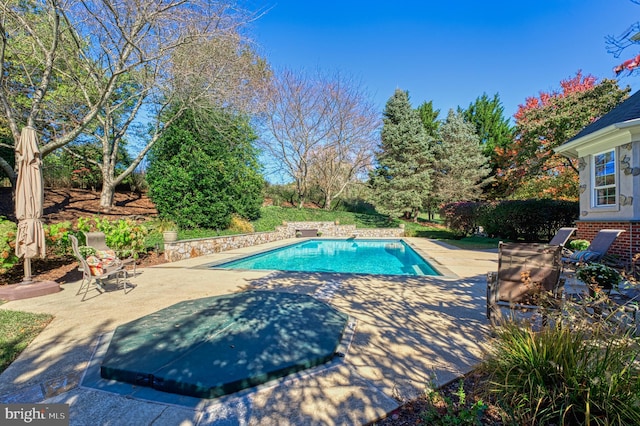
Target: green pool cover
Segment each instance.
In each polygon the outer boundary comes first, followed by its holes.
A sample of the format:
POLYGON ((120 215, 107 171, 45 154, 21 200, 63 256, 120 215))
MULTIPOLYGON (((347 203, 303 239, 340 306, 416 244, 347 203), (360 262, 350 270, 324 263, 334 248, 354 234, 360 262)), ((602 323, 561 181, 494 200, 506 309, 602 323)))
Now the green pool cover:
POLYGON ((332 360, 349 317, 330 306, 307 295, 279 292, 249 291, 241 293, 182 302, 118 327, 115 331, 101 366, 101 377, 142 386, 148 386, 162 391, 203 398, 214 398, 260 384, 332 360))

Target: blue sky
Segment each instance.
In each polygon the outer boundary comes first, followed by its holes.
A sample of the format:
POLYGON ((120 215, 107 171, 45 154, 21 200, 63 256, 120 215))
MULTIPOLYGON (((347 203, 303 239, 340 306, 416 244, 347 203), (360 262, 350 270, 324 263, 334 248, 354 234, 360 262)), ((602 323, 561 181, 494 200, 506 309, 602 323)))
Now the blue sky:
MULTIPOLYGON (((559 88, 560 80, 573 77, 578 70, 602 78, 615 78, 612 68, 624 60, 640 53, 640 46, 627 49, 621 58, 617 59, 606 51, 605 36, 620 34, 640 18, 640 7, 629 0, 583 0, 439 1, 261 0, 250 0, 252 8, 268 8, 267 13, 252 24, 252 33, 260 51, 275 69, 284 68, 312 71, 318 68, 331 72, 338 70, 359 79, 381 111, 396 88, 408 90, 414 107, 431 99, 443 119, 450 108, 466 107, 485 92, 491 96, 499 92, 507 117, 511 117, 527 97, 559 88)), ((620 86, 640 87, 640 78, 622 73, 620 86)))

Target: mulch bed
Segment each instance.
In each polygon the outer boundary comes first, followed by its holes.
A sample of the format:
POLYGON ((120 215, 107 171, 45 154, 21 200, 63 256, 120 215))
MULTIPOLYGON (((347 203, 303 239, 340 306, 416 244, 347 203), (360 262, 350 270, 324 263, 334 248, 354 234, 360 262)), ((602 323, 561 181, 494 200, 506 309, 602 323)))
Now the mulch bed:
MULTIPOLYGON (((157 211, 152 201, 144 194, 129 192, 116 192, 114 199, 114 206, 106 210, 100 207, 100 192, 74 188, 45 188, 45 195, 43 217, 43 221, 48 224, 66 221, 74 221, 81 217, 87 217, 98 216, 112 220, 123 218, 132 218, 138 220, 143 220, 157 215, 157 211)), ((31 260, 33 278, 37 281, 55 281, 62 284, 79 280, 83 277, 77 269, 78 264, 73 256, 60 257, 47 255, 45 259, 36 258, 31 260)), ((2 187, 0 191, 0 215, 15 221, 14 205, 10 188, 2 187)), ((25 274, 22 261, 0 276, 0 285, 15 284, 21 282, 25 274)), ((160 253, 153 252, 146 254, 142 254, 138 262, 138 267, 150 266, 166 262, 160 253)))
MULTIPOLYGON (((438 392, 444 399, 432 405, 431 401, 425 394, 403 404, 398 408, 390 413, 383 419, 369 424, 369 426, 395 426, 418 425, 426 425, 425 420, 422 414, 426 411, 436 409, 441 416, 449 414, 450 421, 437 423, 442 425, 471 424, 456 418, 457 410, 464 409, 468 410, 475 402, 481 399, 481 391, 488 377, 475 370, 462 378, 465 400, 464 406, 460 407, 458 394, 460 386, 460 380, 456 380, 442 387, 438 392), (450 405, 445 404, 444 400, 452 401, 450 405)), ((484 399, 487 408, 477 424, 485 426, 504 426, 499 408, 484 399)))
MULTIPOLYGON (((113 220, 125 217, 141 218, 157 216, 157 211, 152 201, 144 194, 132 192, 116 192, 114 196, 114 206, 108 209, 100 208, 100 192, 73 188, 45 188, 45 194, 43 214, 43 221, 48 224, 66 221, 73 221, 81 217, 89 217, 96 215, 113 220)), ((11 188, 1 187, 0 192, 0 216, 4 216, 10 220, 15 221, 14 203, 12 197, 11 188)))

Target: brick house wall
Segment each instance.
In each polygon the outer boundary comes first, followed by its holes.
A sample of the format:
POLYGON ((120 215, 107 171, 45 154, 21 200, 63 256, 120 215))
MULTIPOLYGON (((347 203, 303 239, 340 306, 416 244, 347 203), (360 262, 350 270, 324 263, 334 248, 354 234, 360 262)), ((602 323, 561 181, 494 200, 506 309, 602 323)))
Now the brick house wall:
POLYGON ((630 264, 633 255, 640 252, 640 221, 576 221, 577 230, 574 238, 591 241, 599 230, 604 229, 615 229, 626 230, 616 240, 607 253, 619 256, 625 263, 630 264))

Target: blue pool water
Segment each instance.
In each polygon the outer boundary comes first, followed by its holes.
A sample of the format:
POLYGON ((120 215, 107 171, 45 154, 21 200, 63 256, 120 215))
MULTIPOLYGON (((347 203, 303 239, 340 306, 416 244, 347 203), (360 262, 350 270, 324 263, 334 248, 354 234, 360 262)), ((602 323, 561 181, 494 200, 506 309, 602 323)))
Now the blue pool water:
POLYGON ((409 246, 401 240, 358 240, 352 239, 346 240, 318 239, 316 240, 306 240, 302 242, 271 251, 215 266, 215 268, 262 270, 272 270, 318 272, 381 274, 402 275, 441 275, 409 246))

